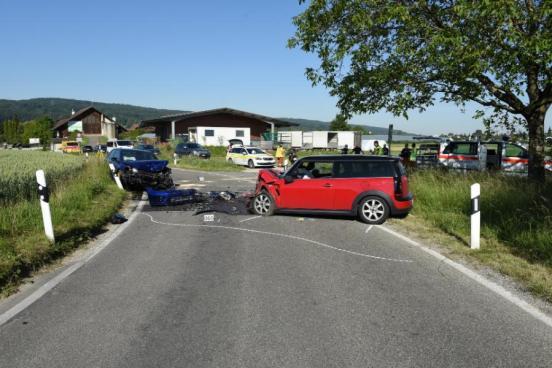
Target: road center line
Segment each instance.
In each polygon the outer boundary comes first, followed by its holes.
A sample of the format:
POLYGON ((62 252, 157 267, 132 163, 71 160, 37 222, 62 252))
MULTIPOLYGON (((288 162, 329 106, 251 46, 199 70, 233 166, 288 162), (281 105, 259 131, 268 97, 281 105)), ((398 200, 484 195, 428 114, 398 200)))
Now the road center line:
POLYGON ((240 223, 245 222, 256 219, 261 217, 263 216, 255 216, 253 217, 252 217, 245 219, 239 221, 240 223))
POLYGON ((313 240, 297 236, 285 234, 269 232, 251 229, 218 225, 194 224, 188 224, 168 223, 155 220, 149 213, 141 213, 141 214, 150 218, 151 222, 162 225, 170 226, 183 227, 213 228, 247 232, 256 234, 260 234, 272 236, 277 236, 302 241, 326 248, 345 253, 362 257, 386 261, 402 263, 412 263, 412 260, 402 259, 398 259, 382 257, 361 253, 339 248, 313 240))

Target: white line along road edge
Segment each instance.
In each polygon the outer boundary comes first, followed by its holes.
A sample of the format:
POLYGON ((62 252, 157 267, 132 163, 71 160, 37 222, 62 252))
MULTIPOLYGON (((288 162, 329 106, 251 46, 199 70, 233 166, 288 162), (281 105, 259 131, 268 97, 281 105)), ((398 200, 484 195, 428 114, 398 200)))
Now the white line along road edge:
POLYGON ((84 258, 76 262, 58 275, 53 278, 40 287, 24 299, 2 314, 0 316, 0 326, 1 326, 17 315, 59 284, 66 278, 80 268, 89 261, 112 242, 116 237, 130 225, 141 211, 146 201, 142 198, 139 203, 134 212, 129 216, 128 221, 120 225, 110 236, 97 246, 91 249, 84 258))
POLYGON ((449 259, 436 251, 426 247, 411 239, 385 226, 378 226, 377 228, 382 230, 399 238, 420 249, 460 272, 468 277, 514 304, 532 316, 552 328, 552 319, 537 308, 524 301, 501 286, 487 279, 466 267, 449 259))

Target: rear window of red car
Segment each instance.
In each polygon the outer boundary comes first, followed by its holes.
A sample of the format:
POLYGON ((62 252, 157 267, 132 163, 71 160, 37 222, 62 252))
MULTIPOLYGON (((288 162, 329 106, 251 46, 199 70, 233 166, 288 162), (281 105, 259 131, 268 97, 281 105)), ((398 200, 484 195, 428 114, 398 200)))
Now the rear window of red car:
POLYGON ((334 171, 334 176, 338 178, 351 178, 374 177, 394 177, 396 174, 393 162, 389 161, 341 161, 339 162, 335 162, 334 171))

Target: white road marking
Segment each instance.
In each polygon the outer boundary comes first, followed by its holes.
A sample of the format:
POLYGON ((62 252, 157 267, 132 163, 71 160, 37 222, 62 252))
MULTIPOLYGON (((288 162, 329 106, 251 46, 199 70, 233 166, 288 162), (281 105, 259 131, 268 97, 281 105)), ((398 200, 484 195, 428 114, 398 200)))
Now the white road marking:
POLYGON ((252 220, 263 217, 261 216, 255 216, 253 217, 252 217, 245 219, 239 221, 240 223, 252 220))
POLYGON ((368 233, 373 227, 373 225, 370 225, 370 226, 366 228, 365 233, 368 233))
POLYGON ((31 305, 55 287, 65 279, 88 262, 102 250, 105 248, 122 232, 136 219, 136 215, 140 213, 145 203, 144 197, 142 198, 135 211, 129 216, 128 221, 122 224, 106 239, 100 244, 90 250, 83 259, 76 262, 68 268, 47 282, 21 301, 5 312, 0 315, 0 327, 31 305))
POLYGON ((552 327, 552 318, 547 315, 535 307, 516 296, 501 286, 487 279, 479 274, 464 266, 451 260, 434 250, 422 245, 415 241, 395 231, 384 226, 378 226, 378 228, 403 240, 427 253, 460 272, 466 276, 512 303, 520 308, 538 320, 544 323, 550 327, 552 327))
POLYGON ((156 220, 149 213, 141 213, 145 216, 149 217, 152 223, 169 226, 184 227, 214 228, 226 229, 227 230, 242 231, 256 234, 260 234, 272 236, 276 236, 298 240, 317 245, 318 246, 353 255, 374 259, 402 263, 410 263, 414 261, 410 260, 389 258, 360 253, 336 247, 313 240, 297 236, 285 234, 269 232, 251 229, 218 225, 192 224, 167 223, 156 220))

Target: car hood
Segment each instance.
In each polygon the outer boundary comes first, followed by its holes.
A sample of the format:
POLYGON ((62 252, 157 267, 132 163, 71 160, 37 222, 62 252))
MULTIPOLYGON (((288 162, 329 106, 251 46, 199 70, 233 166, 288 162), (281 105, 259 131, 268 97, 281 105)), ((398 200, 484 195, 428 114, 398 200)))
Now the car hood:
POLYGON ((140 161, 124 161, 124 165, 140 170, 150 172, 158 172, 163 170, 168 165, 168 161, 164 160, 144 160, 140 161))
POLYGON ((254 158, 273 158, 273 156, 266 154, 251 154, 249 155, 253 157, 254 158))

